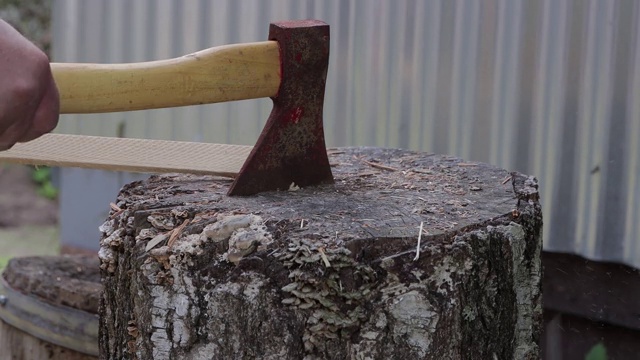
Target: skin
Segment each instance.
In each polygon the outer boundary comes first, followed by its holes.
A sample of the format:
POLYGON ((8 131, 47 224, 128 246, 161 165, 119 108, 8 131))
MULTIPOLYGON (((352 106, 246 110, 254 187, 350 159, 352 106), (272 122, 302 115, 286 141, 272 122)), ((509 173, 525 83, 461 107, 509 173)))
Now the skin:
POLYGON ((57 125, 59 114, 59 95, 52 74, 48 57, 44 53, 7 23, 0 19, 0 151, 10 149, 15 143, 29 141, 53 130, 57 125))

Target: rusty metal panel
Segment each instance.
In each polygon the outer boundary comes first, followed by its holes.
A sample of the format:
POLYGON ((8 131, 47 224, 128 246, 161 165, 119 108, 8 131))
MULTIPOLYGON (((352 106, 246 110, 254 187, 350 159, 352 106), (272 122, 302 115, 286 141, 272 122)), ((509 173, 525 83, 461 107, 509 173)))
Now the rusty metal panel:
MULTIPOLYGON (((544 241, 546 250, 576 253, 597 260, 617 261, 640 267, 640 141, 640 2, 632 0, 488 0, 484 1, 410 0, 301 1, 297 0, 138 0, 103 0, 99 1, 59 0, 54 3, 53 53, 56 61, 140 61, 177 56, 206 47, 229 43, 265 40, 269 22, 286 19, 317 18, 331 24, 331 54, 325 101, 326 142, 331 146, 360 145, 395 147, 451 154, 539 176, 545 217, 544 241)), ((269 99, 188 108, 99 115, 68 116, 62 121, 60 132, 247 144, 253 144, 270 111, 269 99)))

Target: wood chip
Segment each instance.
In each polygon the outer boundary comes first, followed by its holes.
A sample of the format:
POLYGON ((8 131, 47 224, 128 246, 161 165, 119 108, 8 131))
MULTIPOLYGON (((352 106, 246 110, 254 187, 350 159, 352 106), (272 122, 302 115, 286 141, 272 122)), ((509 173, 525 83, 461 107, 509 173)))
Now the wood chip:
POLYGON ((328 268, 332 266, 331 265, 325 253, 323 248, 321 246, 318 250, 323 261, 325 266, 328 268))
POLYGON ((398 169, 391 167, 372 162, 365 160, 361 160, 368 165, 373 167, 389 171, 398 171, 398 169))
POLYGON ((110 205, 110 207, 114 212, 110 217, 111 220, 121 214, 124 210, 117 206, 115 203, 112 202, 108 205, 110 205))
POLYGON ((148 242, 145 248, 145 252, 148 252, 159 244, 164 241, 169 237, 169 233, 164 233, 156 235, 153 239, 152 239, 148 242))
POLYGON ((176 240, 182 233, 185 227, 189 224, 190 220, 189 219, 185 219, 183 223, 179 226, 171 231, 171 234, 169 239, 167 245, 170 249, 172 247, 176 240))

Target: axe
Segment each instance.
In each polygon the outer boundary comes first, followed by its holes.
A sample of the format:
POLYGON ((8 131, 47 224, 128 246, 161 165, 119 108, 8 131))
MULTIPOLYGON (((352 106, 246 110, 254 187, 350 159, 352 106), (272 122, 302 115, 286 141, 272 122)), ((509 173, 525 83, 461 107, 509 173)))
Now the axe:
POLYGON ((316 20, 272 22, 269 32, 269 41, 215 47, 174 59, 130 64, 89 64, 51 63, 52 71, 60 93, 61 113, 96 113, 174 107, 267 97, 273 99, 273 109, 255 145, 251 146, 55 134, 48 134, 30 142, 17 144, 11 149, 0 153, 0 161, 20 164, 76 167, 135 172, 176 172, 219 175, 235 178, 228 195, 250 195, 265 191, 286 190, 292 185, 301 187, 334 183, 326 151, 323 126, 323 103, 329 53, 329 25, 316 20))

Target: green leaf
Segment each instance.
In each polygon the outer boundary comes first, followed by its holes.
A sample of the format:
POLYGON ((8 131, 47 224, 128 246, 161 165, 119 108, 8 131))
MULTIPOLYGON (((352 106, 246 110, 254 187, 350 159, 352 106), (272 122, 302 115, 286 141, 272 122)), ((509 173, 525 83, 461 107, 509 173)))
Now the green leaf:
POLYGON ((603 343, 601 342, 591 348, 589 352, 585 355, 585 360, 607 360, 607 354, 606 349, 603 343))
POLYGON ((44 183, 36 190, 39 195, 48 199, 54 199, 57 197, 58 193, 58 189, 55 188, 50 181, 48 181, 44 183))
POLYGON ((51 169, 47 167, 38 167, 36 168, 35 168, 32 174, 32 178, 36 183, 41 184, 46 182, 50 180, 51 176, 51 169))

